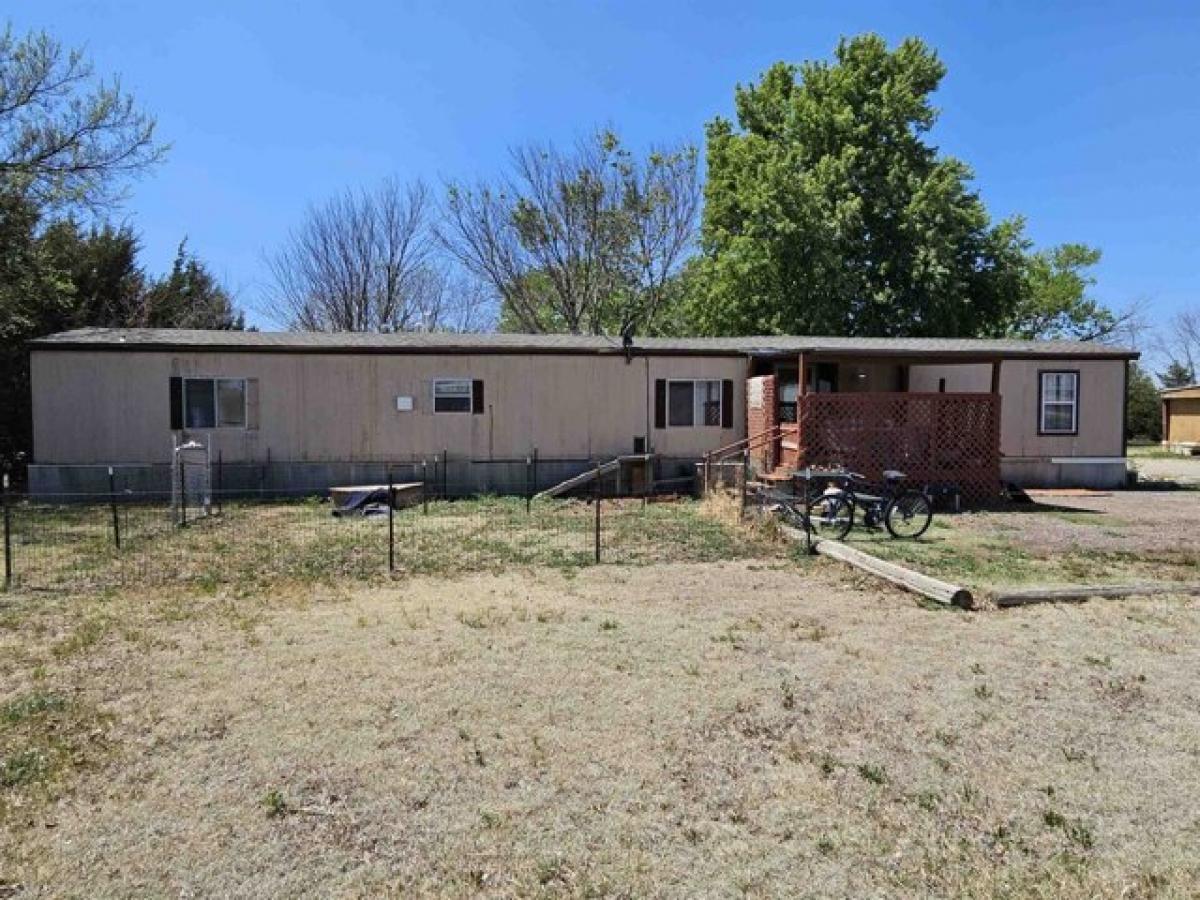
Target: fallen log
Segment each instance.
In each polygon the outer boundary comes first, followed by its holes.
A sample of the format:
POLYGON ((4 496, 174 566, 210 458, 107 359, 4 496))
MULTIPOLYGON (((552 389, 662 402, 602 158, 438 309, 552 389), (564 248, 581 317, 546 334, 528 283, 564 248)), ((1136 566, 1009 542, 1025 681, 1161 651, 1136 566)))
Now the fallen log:
POLYGON ((905 589, 939 602, 964 608, 972 608, 974 601, 971 592, 964 587, 945 582, 893 563, 878 558, 837 541, 822 540, 815 542, 814 549, 818 554, 841 561, 905 589))
POLYGON ((1179 595, 1200 595, 1200 583, 1180 583, 1157 582, 1117 585, 1079 585, 1059 587, 1035 587, 994 592, 990 596, 998 607, 1012 607, 1039 603, 1060 602, 1084 602, 1093 598, 1118 598, 1130 596, 1146 596, 1170 594, 1179 595))

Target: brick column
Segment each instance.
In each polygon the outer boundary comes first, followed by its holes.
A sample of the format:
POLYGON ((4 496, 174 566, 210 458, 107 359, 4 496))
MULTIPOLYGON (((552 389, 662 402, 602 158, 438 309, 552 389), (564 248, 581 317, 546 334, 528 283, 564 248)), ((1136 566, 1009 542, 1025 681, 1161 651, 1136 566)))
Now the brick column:
MULTIPOLYGON (((747 399, 746 405, 747 415, 747 437, 751 438, 777 426, 777 411, 776 378, 772 375, 749 378, 746 383, 747 399)), ((759 472, 771 472, 775 467, 775 441, 768 441, 755 446, 751 450, 751 458, 759 472)))

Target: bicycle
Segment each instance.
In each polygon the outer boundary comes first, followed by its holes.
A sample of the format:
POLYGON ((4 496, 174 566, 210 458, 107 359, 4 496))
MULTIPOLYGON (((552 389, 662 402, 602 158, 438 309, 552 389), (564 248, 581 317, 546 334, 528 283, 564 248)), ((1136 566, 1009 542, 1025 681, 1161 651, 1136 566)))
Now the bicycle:
POLYGON ((857 512, 861 509, 862 525, 869 529, 879 529, 882 524, 893 538, 917 539, 928 529, 932 521, 932 502, 927 491, 900 487, 907 475, 895 470, 886 470, 884 474, 885 490, 882 495, 864 493, 855 489, 855 483, 863 484, 867 481, 863 475, 852 472, 831 476, 829 480, 839 484, 827 488, 822 494, 810 502, 805 517, 815 535, 838 540, 844 539, 854 526, 857 512))

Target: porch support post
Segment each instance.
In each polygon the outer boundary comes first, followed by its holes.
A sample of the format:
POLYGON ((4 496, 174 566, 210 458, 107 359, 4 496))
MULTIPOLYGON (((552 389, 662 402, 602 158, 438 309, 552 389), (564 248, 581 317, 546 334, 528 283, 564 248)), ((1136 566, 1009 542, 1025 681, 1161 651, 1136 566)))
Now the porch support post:
POLYGON ((1000 378, 1002 361, 999 358, 992 361, 991 384, 991 393, 996 394, 1000 393, 1000 378))
MULTIPOLYGON (((798 365, 797 388, 795 423, 796 430, 795 435, 797 450, 796 464, 799 469, 808 465, 806 450, 803 437, 803 424, 805 401, 807 390, 806 354, 802 351, 798 355, 798 365)), ((782 432, 779 439, 780 443, 780 455, 782 458, 782 432)))

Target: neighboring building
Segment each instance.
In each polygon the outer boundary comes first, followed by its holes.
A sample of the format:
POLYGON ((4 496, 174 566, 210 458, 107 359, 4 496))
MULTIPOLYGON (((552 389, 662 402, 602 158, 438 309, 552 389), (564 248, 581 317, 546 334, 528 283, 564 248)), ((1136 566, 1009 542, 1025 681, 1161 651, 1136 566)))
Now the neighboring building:
POLYGON ((1200 383, 1188 386, 1161 390, 1163 431, 1162 442, 1164 446, 1184 452, 1200 452, 1200 383))
POLYGON ((1001 478, 1023 485, 1119 485, 1125 483, 1124 406, 1127 364, 1137 353, 1093 343, 992 340, 765 337, 619 340, 592 336, 487 334, 344 334, 82 329, 31 342, 34 442, 30 487, 40 491, 81 489, 88 475, 73 467, 118 464, 167 466, 178 441, 199 440, 231 470, 250 463, 285 485, 311 489, 446 452, 457 476, 486 488, 518 483, 534 449, 542 462, 540 482, 616 455, 650 451, 661 460, 667 477, 683 475, 708 451, 771 430, 753 449, 759 468, 838 462, 853 466, 906 468, 919 478, 952 481, 957 473, 973 471, 988 492, 1001 478))

